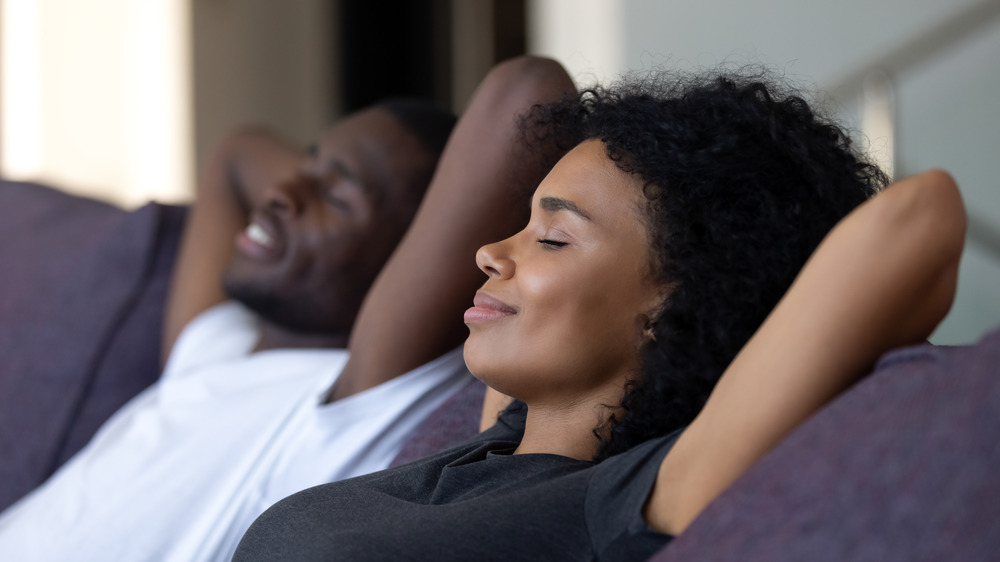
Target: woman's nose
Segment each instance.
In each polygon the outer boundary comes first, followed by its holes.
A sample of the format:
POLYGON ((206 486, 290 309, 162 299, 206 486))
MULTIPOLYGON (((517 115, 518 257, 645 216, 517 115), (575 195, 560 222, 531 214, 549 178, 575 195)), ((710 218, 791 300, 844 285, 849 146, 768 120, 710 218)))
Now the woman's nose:
POLYGON ((477 266, 491 278, 508 279, 513 275, 515 266, 514 262, 509 251, 510 238, 502 241, 482 246, 477 252, 476 257, 477 266))

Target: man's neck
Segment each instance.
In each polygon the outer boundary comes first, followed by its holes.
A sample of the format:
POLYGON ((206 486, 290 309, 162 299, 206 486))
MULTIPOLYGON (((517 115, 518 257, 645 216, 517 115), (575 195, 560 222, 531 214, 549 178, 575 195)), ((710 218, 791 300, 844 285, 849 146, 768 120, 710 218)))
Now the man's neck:
POLYGON ((318 333, 307 333, 290 330, 275 325, 265 320, 261 320, 260 337, 254 349, 255 352, 276 349, 311 349, 346 348, 348 341, 348 334, 318 333))

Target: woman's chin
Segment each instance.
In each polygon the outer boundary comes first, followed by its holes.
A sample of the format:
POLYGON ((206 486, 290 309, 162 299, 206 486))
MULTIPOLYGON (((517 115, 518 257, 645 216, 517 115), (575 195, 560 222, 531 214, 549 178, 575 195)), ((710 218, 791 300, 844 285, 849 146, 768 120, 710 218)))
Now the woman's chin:
POLYGON ((480 374, 482 370, 483 361, 480 360, 480 355, 475 352, 475 345, 469 340, 473 339, 470 337, 465 343, 463 349, 463 357, 467 368, 472 375, 481 380, 480 374))
POLYGON ((473 376, 487 385, 495 388, 496 373, 500 365, 495 354, 489 354, 490 347, 484 344, 487 342, 475 341, 476 337, 470 337, 466 342, 463 349, 463 356, 468 370, 473 376))

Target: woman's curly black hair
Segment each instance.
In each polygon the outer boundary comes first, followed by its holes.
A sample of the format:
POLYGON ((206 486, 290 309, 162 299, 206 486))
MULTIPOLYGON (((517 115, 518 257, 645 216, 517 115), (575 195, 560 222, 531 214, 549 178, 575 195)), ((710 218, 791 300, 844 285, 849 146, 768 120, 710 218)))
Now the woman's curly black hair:
POLYGON ((594 432, 603 440, 596 461, 691 423, 724 370, 777 303, 820 241, 839 220, 887 184, 886 176, 857 152, 843 129, 815 112, 796 92, 760 71, 745 72, 684 76, 666 74, 583 91, 578 97, 534 108, 526 119, 558 134, 548 139, 569 147, 589 139, 601 139, 616 166, 643 179, 654 274, 670 288, 664 307, 651 324, 655 338, 642 349, 642 374, 628 384, 619 412, 594 432))

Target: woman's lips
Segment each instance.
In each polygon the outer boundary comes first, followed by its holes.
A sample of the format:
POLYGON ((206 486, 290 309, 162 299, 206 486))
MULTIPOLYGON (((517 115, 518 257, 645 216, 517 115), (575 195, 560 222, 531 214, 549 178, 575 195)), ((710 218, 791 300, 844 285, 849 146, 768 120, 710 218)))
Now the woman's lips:
POLYGON ((463 316, 466 324, 493 320, 512 315, 517 314, 516 309, 482 291, 478 291, 474 298, 474 306, 468 309, 463 316))

